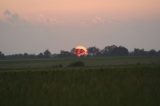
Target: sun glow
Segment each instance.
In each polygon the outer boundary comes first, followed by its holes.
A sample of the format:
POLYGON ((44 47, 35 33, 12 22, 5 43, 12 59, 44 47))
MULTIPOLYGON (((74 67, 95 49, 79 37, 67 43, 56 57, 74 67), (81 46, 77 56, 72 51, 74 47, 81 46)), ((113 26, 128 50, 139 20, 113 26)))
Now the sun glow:
POLYGON ((86 48, 83 46, 77 46, 75 49, 74 54, 79 57, 82 56, 87 56, 88 55, 88 51, 87 48, 86 48))

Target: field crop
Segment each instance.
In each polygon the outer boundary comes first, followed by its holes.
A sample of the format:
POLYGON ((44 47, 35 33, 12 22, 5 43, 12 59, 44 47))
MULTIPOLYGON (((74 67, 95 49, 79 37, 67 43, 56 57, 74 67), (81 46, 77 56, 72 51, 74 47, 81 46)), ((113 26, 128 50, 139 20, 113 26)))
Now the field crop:
POLYGON ((0 106, 159 106, 160 104, 159 98, 160 98, 160 57, 108 57, 104 58, 100 57, 94 58, 62 58, 56 59, 16 60, 0 60, 0 106), (84 62, 85 66, 83 67, 66 67, 76 61, 80 61, 84 62))

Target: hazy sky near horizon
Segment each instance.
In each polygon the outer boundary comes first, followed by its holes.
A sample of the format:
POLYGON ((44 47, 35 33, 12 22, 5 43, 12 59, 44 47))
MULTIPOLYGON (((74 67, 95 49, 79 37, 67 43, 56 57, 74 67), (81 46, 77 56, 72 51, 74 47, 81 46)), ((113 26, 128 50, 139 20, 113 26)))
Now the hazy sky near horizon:
POLYGON ((78 45, 83 45, 87 47, 95 46, 101 49, 108 45, 114 44, 119 46, 120 45, 127 47, 129 50, 133 50, 135 48, 143 48, 147 50, 153 49, 160 50, 160 0, 1 0, 0 3, 0 51, 1 51, 7 54, 16 53, 22 53, 26 52, 31 53, 37 53, 42 52, 46 49, 49 49, 52 53, 56 53, 62 50, 69 50, 78 45))

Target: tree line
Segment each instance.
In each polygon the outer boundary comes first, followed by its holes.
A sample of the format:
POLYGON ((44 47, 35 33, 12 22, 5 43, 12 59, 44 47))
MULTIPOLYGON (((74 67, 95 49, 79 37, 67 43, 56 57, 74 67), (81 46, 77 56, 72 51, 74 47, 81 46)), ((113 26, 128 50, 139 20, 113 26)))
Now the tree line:
MULTIPOLYGON (((92 47, 87 48, 88 50, 88 56, 160 56, 160 50, 158 51, 157 51, 153 49, 149 50, 150 51, 146 51, 143 49, 135 48, 133 51, 129 52, 129 51, 126 47, 122 46, 110 45, 111 46, 107 46, 102 49, 102 50, 94 46, 92 47)), ((74 49, 76 48, 74 48, 69 51, 61 50, 59 54, 55 54, 51 53, 48 49, 43 52, 42 52, 38 54, 27 54, 29 53, 18 54, 6 55, 2 52, 0 50, 0 58, 42 58, 59 57, 72 57, 76 56, 74 54, 74 49)))

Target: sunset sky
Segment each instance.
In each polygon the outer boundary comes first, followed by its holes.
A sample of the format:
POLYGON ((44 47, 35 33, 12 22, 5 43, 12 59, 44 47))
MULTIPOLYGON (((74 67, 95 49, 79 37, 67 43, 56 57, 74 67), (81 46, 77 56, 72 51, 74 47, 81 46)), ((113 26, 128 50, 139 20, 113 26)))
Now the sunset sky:
POLYGON ((42 52, 46 49, 48 49, 53 53, 57 53, 61 50, 69 50, 78 45, 83 45, 87 47, 95 46, 101 49, 108 45, 122 45, 126 47, 131 51, 135 48, 143 48, 147 50, 153 49, 160 50, 160 0, 1 0, 0 3, 0 51, 6 54, 18 53, 22 53, 26 52, 31 53, 37 53, 42 52))

